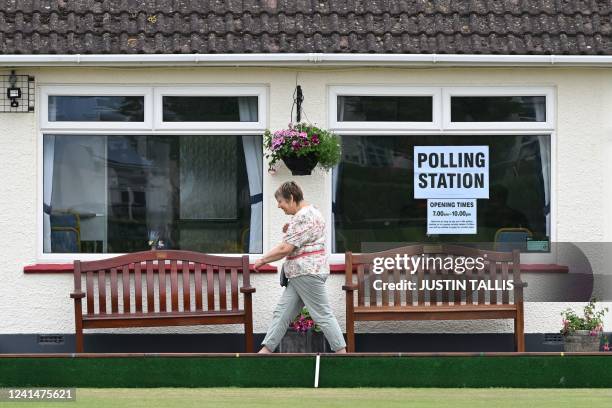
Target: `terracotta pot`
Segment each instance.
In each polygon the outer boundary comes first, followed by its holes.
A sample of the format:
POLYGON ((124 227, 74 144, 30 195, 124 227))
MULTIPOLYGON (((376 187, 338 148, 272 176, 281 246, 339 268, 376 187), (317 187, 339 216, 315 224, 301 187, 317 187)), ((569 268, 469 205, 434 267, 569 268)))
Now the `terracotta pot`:
POLYGON ((592 336, 590 335, 588 330, 578 330, 573 333, 565 336, 564 337, 564 352, 598 352, 600 348, 600 335, 592 336))
POLYGON ((312 171, 318 162, 318 157, 317 153, 312 152, 302 156, 288 156, 281 158, 285 164, 290 170, 293 175, 310 175, 312 171))
POLYGON ((292 328, 289 328, 277 348, 277 352, 284 353, 308 353, 327 352, 326 341, 323 333, 310 330, 305 333, 298 332, 292 328))

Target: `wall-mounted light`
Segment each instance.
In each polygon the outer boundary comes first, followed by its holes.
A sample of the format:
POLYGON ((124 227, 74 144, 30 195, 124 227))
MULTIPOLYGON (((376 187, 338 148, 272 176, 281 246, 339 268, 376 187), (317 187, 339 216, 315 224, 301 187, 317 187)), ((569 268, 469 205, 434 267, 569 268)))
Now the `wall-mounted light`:
POLYGON ((15 86, 17 79, 16 75, 14 70, 12 70, 9 79, 10 86, 7 90, 7 98, 11 100, 10 106, 15 108, 20 106, 17 100, 21 98, 22 94, 21 89, 15 86))

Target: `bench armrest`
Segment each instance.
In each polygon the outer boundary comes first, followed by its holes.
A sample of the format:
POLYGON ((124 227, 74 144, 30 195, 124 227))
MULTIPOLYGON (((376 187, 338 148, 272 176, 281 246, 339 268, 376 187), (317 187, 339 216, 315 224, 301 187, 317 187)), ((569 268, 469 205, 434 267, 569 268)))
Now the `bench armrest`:
POLYGON ((342 289, 348 292, 353 291, 358 289, 358 285, 356 284, 352 284, 348 285, 342 285, 342 289))
POLYGON ((253 287, 241 287, 240 290, 241 293, 253 293, 257 290, 253 287))
POLYGON ((81 299, 85 297, 86 295, 85 293, 81 292, 75 292, 70 294, 70 297, 74 299, 81 299))

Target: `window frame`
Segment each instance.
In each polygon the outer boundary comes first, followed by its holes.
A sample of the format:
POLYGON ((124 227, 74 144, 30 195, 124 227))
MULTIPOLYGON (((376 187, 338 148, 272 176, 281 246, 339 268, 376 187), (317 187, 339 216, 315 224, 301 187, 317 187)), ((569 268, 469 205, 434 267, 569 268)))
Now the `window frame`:
POLYGON ((264 131, 266 127, 266 117, 267 95, 264 88, 255 86, 198 86, 194 87, 178 86, 159 86, 154 88, 154 128, 162 130, 207 130, 220 129, 236 131, 244 131, 251 130, 264 131), (237 97, 244 96, 258 96, 258 122, 167 122, 163 121, 163 96, 233 96, 237 97))
MULTIPOLYGON (((146 136, 159 135, 234 135, 239 136, 254 135, 263 137, 263 129, 243 129, 232 127, 235 122, 215 122, 220 127, 201 129, 197 128, 187 129, 159 129, 154 126, 155 92, 157 88, 172 86, 155 84, 147 86, 129 84, 111 87, 97 84, 76 86, 56 84, 51 85, 39 84, 37 88, 37 96, 41 102, 41 108, 38 115, 37 144, 37 169, 36 254, 37 261, 54 263, 94 260, 105 259, 126 254, 124 253, 44 253, 44 219, 42 210, 44 201, 44 134, 65 135, 109 135, 142 135, 146 136), (56 125, 48 126, 48 94, 60 95, 102 95, 103 90, 107 90, 103 95, 128 95, 126 89, 130 92, 145 92, 149 99, 145 98, 145 122, 149 127, 144 127, 142 123, 138 122, 139 127, 125 127, 129 122, 49 122, 56 125), (86 126, 93 123, 100 126, 86 126)), ((258 100, 259 118, 265 129, 268 121, 268 86, 263 84, 248 84, 244 86, 257 90, 264 98, 264 103, 258 100)), ((268 247, 268 218, 263 200, 262 204, 262 254, 268 247)), ((264 159, 262 170, 263 177, 262 190, 263 198, 268 195, 271 187, 265 175, 266 164, 264 159)), ((228 91, 241 89, 235 83, 228 85, 215 85, 216 89, 226 87, 228 91)), ((211 253, 211 255, 228 256, 242 256, 246 253, 211 253)), ((251 262, 260 257, 261 253, 247 253, 251 262)), ((194 84, 190 89, 211 88, 207 85, 194 84)), ((188 88, 184 84, 180 87, 188 88)), ((246 122, 251 124, 260 122, 246 122)))
POLYGON ((115 86, 111 87, 105 86, 99 87, 77 86, 72 85, 68 86, 41 86, 41 92, 40 127, 46 130, 72 128, 78 128, 84 130, 122 129, 137 130, 145 130, 151 128, 152 124, 152 111, 148 108, 152 105, 153 92, 152 88, 137 86, 127 86, 123 87, 115 86), (49 96, 144 96, 144 118, 143 122, 109 121, 100 122, 92 121, 49 121, 48 117, 49 103, 49 96))
MULTIPOLYGON (((382 128, 358 130, 339 127, 330 126, 330 130, 341 136, 375 136, 379 135, 384 136, 451 135, 459 137, 463 136, 486 135, 546 135, 550 137, 550 229, 549 233, 550 243, 557 242, 557 204, 556 200, 557 170, 557 155, 556 118, 554 114, 556 107, 557 86, 507 86, 503 87, 477 85, 479 86, 441 86, 437 87, 442 95, 439 114, 444 118, 439 129, 435 130, 421 130, 409 127, 402 130, 395 128, 382 128), (515 91, 517 95, 543 95, 539 92, 545 92, 547 122, 519 122, 528 126, 513 127, 503 126, 514 122, 460 122, 466 126, 462 127, 452 126, 446 119, 450 119, 450 95, 463 96, 466 91, 471 92, 465 96, 498 96, 503 92, 515 91), (451 90, 459 90, 461 94, 452 93, 451 90), (468 126, 472 124, 483 124, 486 126, 468 126)), ((327 252, 330 264, 344 264, 344 253, 332 252, 332 218, 333 178, 332 171, 327 175, 325 185, 326 193, 329 198, 325 214, 326 222, 329 227, 326 232, 327 252)), ((555 263, 557 259, 556 247, 552 246, 548 253, 521 253, 521 263, 555 263)), ((335 108, 338 94, 330 91, 328 105, 328 123, 333 125, 337 112, 335 108)), ((373 86, 350 86, 355 93, 363 89, 372 90, 373 86)), ((349 86, 330 86, 328 88, 347 89, 349 86)), ((392 85, 387 85, 386 88, 397 88, 392 85)))
POLYGON ((530 130, 539 129, 549 131, 554 130, 554 123, 555 123, 553 103, 548 102, 554 100, 554 89, 549 87, 487 87, 489 88, 461 86, 462 87, 449 87, 443 89, 443 123, 444 129, 453 130, 469 130, 484 129, 511 130, 530 130), (451 117, 451 97, 473 97, 517 96, 544 96, 546 99, 546 121, 542 122, 452 122, 451 117))
POLYGON ((329 112, 328 121, 330 128, 338 130, 350 130, 354 131, 373 130, 400 130, 404 129, 425 130, 437 130, 441 128, 442 118, 440 115, 442 95, 440 87, 420 86, 401 86, 393 87, 377 85, 361 85, 359 86, 329 86, 328 90, 329 112), (399 121, 395 122, 391 121, 337 121, 337 100, 338 96, 405 96, 407 97, 432 96, 432 122, 399 121))

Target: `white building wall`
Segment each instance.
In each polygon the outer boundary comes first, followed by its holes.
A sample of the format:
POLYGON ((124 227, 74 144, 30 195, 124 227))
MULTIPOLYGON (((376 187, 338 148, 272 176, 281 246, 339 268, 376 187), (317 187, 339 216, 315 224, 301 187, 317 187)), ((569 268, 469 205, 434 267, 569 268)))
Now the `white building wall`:
MULTIPOLYGON (((612 73, 611 69, 559 68, 465 68, 397 69, 328 68, 318 69, 270 68, 73 68, 20 69, 18 73, 35 75, 37 86, 56 84, 143 84, 148 85, 177 84, 224 84, 233 83, 266 84, 270 91, 268 125, 273 129, 285 127, 290 120, 291 102, 296 80, 304 89, 305 101, 303 107, 308 120, 324 127, 327 122, 327 86, 339 84, 367 84, 457 86, 510 86, 515 85, 556 86, 557 95, 555 161, 555 201, 553 205, 557 241, 612 242, 612 181, 612 73)), ((74 333, 73 303, 69 296, 73 283, 71 274, 24 274, 22 267, 39 262, 36 241, 41 238, 37 228, 37 217, 42 205, 37 196, 38 118, 40 101, 36 101, 37 114, 0 114, 0 256, 3 266, 0 272, 0 334, 17 333, 74 333)), ((275 175, 264 174, 264 250, 280 241, 282 234, 280 228, 290 218, 277 208, 272 192, 284 181, 294 179, 302 186, 307 200, 317 205, 325 212, 330 212, 330 175, 317 170, 312 176, 292 177, 286 168, 282 167, 275 175)), ((356 332, 512 332, 512 321, 478 321, 394 322, 359 323, 356 332)), ((281 292, 276 274, 253 274, 252 281, 257 290, 254 296, 254 332, 264 333, 281 292)), ((569 305, 558 303, 528 302, 525 311, 526 332, 557 332, 560 328, 560 311, 569 305)), ((218 333, 241 332, 241 326, 217 326, 127 329, 115 329, 106 331, 163 333, 218 333)), ((328 291, 331 303, 342 328, 345 324, 344 293, 341 289, 343 274, 333 274, 328 281, 328 291)), ((525 274, 529 291, 547 290, 542 274, 525 274)), ((604 323, 608 331, 612 328, 612 312, 604 323)))

